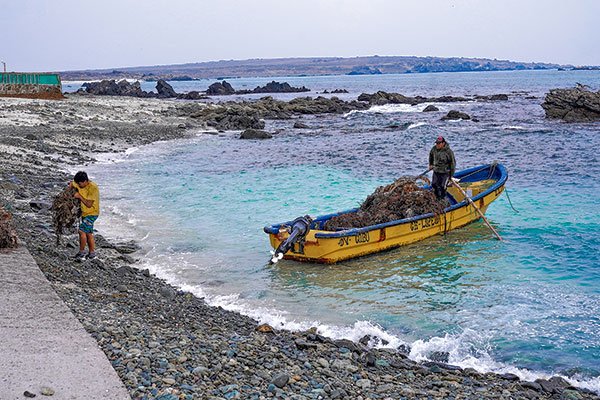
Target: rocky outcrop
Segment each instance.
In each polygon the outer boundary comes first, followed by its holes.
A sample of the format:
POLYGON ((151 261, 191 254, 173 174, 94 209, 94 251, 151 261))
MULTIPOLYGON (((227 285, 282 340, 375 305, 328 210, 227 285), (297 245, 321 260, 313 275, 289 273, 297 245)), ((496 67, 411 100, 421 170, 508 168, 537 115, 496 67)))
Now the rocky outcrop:
POLYGON ((287 102, 273 99, 270 95, 255 101, 225 102, 200 109, 191 111, 189 117, 205 121, 208 125, 220 130, 238 130, 250 128, 259 129, 265 128, 262 119, 291 119, 294 115, 319 114, 340 114, 355 110, 369 109, 370 105, 360 101, 344 101, 336 97, 327 98, 320 96, 316 98, 306 97, 297 98, 287 102))
POLYGON ((231 85, 231 84, 225 81, 225 80, 221 82, 217 82, 210 85, 206 92, 207 95, 230 95, 235 93, 235 91, 231 85))
POLYGON ((441 118, 441 120, 459 120, 461 119, 466 120, 470 120, 471 116, 465 113, 455 110, 450 110, 447 115, 441 118))
POLYGON ((359 101, 363 101, 373 105, 400 104, 410 104, 414 105, 427 102, 455 102, 468 101, 468 98, 460 97, 448 96, 434 97, 430 98, 421 96, 411 97, 396 93, 388 93, 383 91, 379 91, 372 94, 362 93, 358 98, 359 101))
POLYGON ((273 137, 270 133, 267 132, 262 130, 252 129, 248 129, 244 131, 240 134, 240 139, 269 139, 273 137))
POLYGON ((206 93, 209 95, 223 95, 244 94, 277 93, 291 93, 306 92, 311 90, 303 86, 301 87, 292 87, 288 82, 279 83, 281 82, 272 81, 263 86, 258 86, 252 90, 235 90, 230 84, 224 81, 210 85, 206 93))
POLYGON ((158 80, 156 87, 157 93, 143 91, 139 81, 131 82, 124 80, 117 82, 114 80, 103 80, 98 82, 87 82, 82 85, 84 90, 77 91, 95 95, 122 96, 127 96, 145 98, 157 97, 164 98, 178 97, 172 86, 163 80, 158 80))
POLYGON ((474 97, 478 100, 483 101, 507 101, 510 97, 506 94, 495 94, 491 95, 477 95, 474 97))
POLYGON ((164 98, 168 98, 177 97, 177 93, 174 90, 172 86, 165 81, 161 79, 157 80, 156 89, 159 97, 164 98))
POLYGON ((335 89, 331 91, 325 90, 321 93, 326 94, 344 94, 349 93, 348 90, 344 89, 335 89))
POLYGON ((138 81, 131 83, 126 80, 122 80, 118 82, 114 80, 103 80, 99 82, 87 82, 82 85, 85 88, 85 92, 90 94, 97 95, 122 96, 143 97, 152 97, 152 94, 142 91, 140 84, 138 81))
MULTIPOLYGON (((301 87, 294 87, 286 82, 281 83, 279 82, 273 81, 268 83, 264 86, 260 87, 256 87, 251 93, 287 93, 306 92, 311 90, 303 86, 301 87)), ((244 91, 239 91, 236 93, 241 93, 244 91)))
POLYGON ((561 119, 567 122, 583 122, 600 121, 600 91, 596 92, 592 92, 582 85, 578 85, 576 88, 562 89, 553 89, 546 94, 545 99, 541 106, 544 110, 547 118, 554 118, 561 119))

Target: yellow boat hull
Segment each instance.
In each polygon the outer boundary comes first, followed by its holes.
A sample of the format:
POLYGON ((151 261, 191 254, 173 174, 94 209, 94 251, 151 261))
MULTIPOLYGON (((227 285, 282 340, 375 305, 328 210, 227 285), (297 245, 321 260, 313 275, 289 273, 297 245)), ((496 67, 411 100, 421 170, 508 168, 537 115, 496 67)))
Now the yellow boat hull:
MULTIPOLYGON (((473 206, 466 201, 456 188, 449 188, 448 192, 455 198, 458 204, 445 210, 447 211, 439 215, 430 214, 419 217, 398 221, 394 223, 344 231, 332 232, 311 228, 303 241, 294 244, 292 248, 284 255, 284 259, 320 263, 334 263, 348 259, 362 256, 414 243, 436 235, 445 233, 464 226, 479 219, 479 215, 473 206)), ((500 185, 497 180, 482 180, 461 185, 473 199, 478 208, 484 213, 490 204, 500 196, 504 189, 505 178, 500 185), (492 185, 492 190, 487 189, 492 185)), ((271 228, 269 234, 270 244, 275 250, 290 234, 283 223, 276 232, 271 228)))

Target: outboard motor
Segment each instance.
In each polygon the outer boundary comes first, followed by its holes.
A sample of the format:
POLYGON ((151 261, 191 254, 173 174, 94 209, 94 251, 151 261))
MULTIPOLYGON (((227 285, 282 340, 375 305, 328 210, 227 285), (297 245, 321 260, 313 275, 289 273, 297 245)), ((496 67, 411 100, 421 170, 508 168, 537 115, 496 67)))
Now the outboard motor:
POLYGON ((280 244, 276 250, 272 253, 273 255, 270 261, 270 264, 274 264, 283 258, 284 254, 290 250, 294 244, 303 240, 306 236, 310 229, 310 226, 312 222, 312 218, 307 215, 305 216, 296 218, 287 229, 290 234, 288 238, 280 244))

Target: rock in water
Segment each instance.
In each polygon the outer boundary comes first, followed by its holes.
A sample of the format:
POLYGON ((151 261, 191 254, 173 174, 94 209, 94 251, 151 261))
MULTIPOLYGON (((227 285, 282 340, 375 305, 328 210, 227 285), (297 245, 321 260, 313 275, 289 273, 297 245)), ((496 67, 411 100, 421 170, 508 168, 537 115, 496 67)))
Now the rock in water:
POLYGON ((64 229, 73 226, 81 214, 80 204, 79 200, 73 197, 77 190, 72 187, 67 187, 54 198, 51 209, 54 229, 57 236, 57 246, 60 242, 60 236, 64 233, 64 229))
POLYGON ((438 201, 432 191, 424 189, 418 186, 413 177, 401 177, 390 185, 378 187, 374 193, 368 196, 357 211, 340 215, 332 218, 325 223, 325 229, 331 231, 369 226, 410 217, 427 213, 441 214, 446 204, 438 201))
POLYGON ((0 209, 0 248, 13 248, 18 246, 18 240, 15 228, 12 219, 12 215, 8 212, 1 208, 0 209))
POLYGON ((218 82, 211 84, 206 92, 207 95, 230 95, 235 93, 235 91, 231 85, 227 82, 224 79, 222 82, 218 82))
POLYGON ((450 110, 447 115, 441 118, 443 120, 457 120, 461 119, 466 120, 470 120, 471 118, 472 117, 467 114, 456 110, 450 110))
POLYGON ((552 89, 546 96, 544 101, 541 105, 545 112, 547 118, 557 118, 562 119, 567 122, 583 122, 600 121, 600 91, 596 92, 592 92, 582 85, 578 85, 576 88, 564 89, 552 89))
POLYGON ((240 138, 241 139, 268 139, 273 138, 271 134, 265 131, 256 129, 247 129, 241 133, 240 138))
POLYGON ((429 105, 422 111, 425 112, 432 112, 439 111, 439 108, 433 105, 429 105))
POLYGON ((160 78, 157 82, 156 87, 157 92, 159 96, 159 97, 166 98, 177 97, 177 93, 174 90, 172 86, 165 81, 161 79, 160 78))

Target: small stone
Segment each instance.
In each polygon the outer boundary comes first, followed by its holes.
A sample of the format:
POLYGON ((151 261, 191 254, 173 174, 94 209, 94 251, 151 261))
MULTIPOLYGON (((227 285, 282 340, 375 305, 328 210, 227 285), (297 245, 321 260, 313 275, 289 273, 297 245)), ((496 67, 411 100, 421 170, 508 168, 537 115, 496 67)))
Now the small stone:
POLYGON ((270 325, 266 324, 260 324, 256 329, 256 331, 263 333, 273 333, 274 331, 272 327, 270 325))
POLYGON ((162 378, 162 382, 168 385, 172 385, 176 384, 176 380, 172 378, 162 378))
POLYGON ((42 387, 41 390, 41 394, 45 396, 52 396, 56 393, 55 392, 52 388, 48 387, 42 387))
POLYGON ((362 389, 366 389, 371 387, 371 381, 368 379, 360 379, 356 381, 356 385, 362 389))
POLYGON ((24 396, 28 398, 32 398, 36 397, 36 394, 32 393, 28 391, 25 391, 23 394, 24 396))
POLYGON ((329 363, 326 359, 322 358, 318 358, 320 359, 317 359, 317 363, 323 368, 329 368, 329 363))
POLYGON ((201 366, 197 366, 199 367, 194 368, 192 372, 194 375, 201 376, 207 375, 209 373, 209 369, 207 367, 201 366))
POLYGON ((273 379, 272 383, 278 387, 278 388, 282 388, 287 384, 289 380, 289 376, 287 374, 283 373, 278 375, 273 379))
POLYGON ((160 295, 168 299, 170 299, 174 298, 176 294, 175 290, 169 287, 161 287, 159 290, 160 295))

